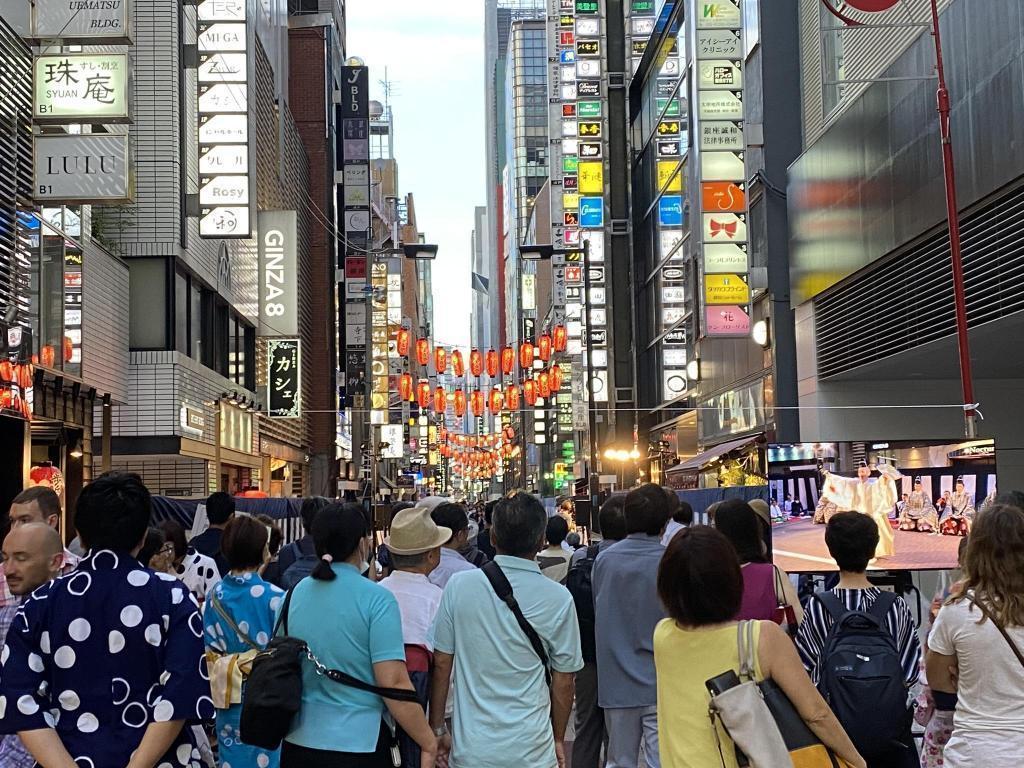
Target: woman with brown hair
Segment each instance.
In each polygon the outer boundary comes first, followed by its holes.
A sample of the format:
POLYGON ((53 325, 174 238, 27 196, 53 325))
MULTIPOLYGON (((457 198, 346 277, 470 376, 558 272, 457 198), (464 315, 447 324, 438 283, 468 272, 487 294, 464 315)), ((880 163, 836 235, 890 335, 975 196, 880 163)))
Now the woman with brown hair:
POLYGON ((964 562, 964 582, 939 612, 928 639, 927 674, 932 691, 957 695, 952 735, 943 753, 947 768, 1016 765, 1024 753, 1024 511, 1014 506, 995 505, 976 518, 969 537, 964 562))
MULTIPOLYGON (((730 669, 740 673, 736 616, 740 609, 744 582, 735 548, 723 534, 711 528, 700 526, 681 530, 674 537, 661 560, 657 583, 659 595, 669 617, 658 624, 654 636, 654 652, 657 678, 657 709, 661 768, 733 768, 737 765, 733 744, 726 733, 708 717, 710 696, 704 683, 730 669)), ((755 622, 754 640, 757 645, 755 677, 760 680, 771 678, 785 692, 806 724, 823 743, 854 768, 862 768, 866 764, 804 670, 793 643, 773 621, 755 622)))

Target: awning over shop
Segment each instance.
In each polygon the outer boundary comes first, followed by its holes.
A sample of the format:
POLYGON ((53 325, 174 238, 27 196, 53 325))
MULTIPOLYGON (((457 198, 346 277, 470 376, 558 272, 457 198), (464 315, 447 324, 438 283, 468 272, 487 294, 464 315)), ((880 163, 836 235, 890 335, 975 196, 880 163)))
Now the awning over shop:
POLYGON ((693 471, 701 469, 720 457, 735 450, 746 447, 757 440, 759 436, 755 435, 737 440, 723 443, 667 469, 665 474, 673 474, 689 470, 693 471))

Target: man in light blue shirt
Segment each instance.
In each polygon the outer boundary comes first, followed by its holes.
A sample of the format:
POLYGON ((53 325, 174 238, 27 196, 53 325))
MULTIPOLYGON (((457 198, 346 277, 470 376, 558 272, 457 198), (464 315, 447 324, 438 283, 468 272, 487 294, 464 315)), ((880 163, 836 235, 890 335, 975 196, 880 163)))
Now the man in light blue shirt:
POLYGON ((657 572, 665 549, 660 540, 670 516, 669 497, 660 486, 648 484, 628 492, 623 505, 627 538, 605 549, 595 561, 592 577, 595 611, 595 638, 598 680, 598 704, 604 711, 608 737, 607 768, 637 768, 642 745, 647 768, 659 768, 656 677, 653 650, 654 628, 666 615, 657 592, 657 572))
POLYGON ((495 560, 508 579, 522 611, 543 642, 549 659, 552 682, 549 690, 542 662, 509 607, 500 600, 482 570, 454 574, 445 590, 435 624, 435 665, 429 722, 441 741, 439 755, 450 751, 450 768, 554 768, 564 764, 564 736, 574 696, 574 674, 583 667, 578 624, 573 600, 566 588, 542 575, 534 559, 544 537, 547 518, 543 507, 534 497, 521 493, 498 503, 493 514, 492 541, 498 554, 495 560), (455 703, 452 735, 444 728, 444 712, 454 667, 455 703))
POLYGON ((453 575, 463 571, 475 570, 474 566, 458 551, 468 543, 469 525, 468 516, 464 507, 460 504, 445 502, 434 508, 431 512, 432 519, 438 526, 450 529, 452 533, 451 538, 441 547, 441 558, 439 564, 428 576, 429 581, 444 590, 453 575))

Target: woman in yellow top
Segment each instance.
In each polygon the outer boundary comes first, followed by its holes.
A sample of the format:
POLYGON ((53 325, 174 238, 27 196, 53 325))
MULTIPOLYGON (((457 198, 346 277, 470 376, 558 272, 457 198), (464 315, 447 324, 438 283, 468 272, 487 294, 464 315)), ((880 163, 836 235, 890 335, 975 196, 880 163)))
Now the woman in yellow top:
MULTIPOLYGON (((670 618, 661 621, 654 632, 654 650, 658 687, 657 706, 661 768, 737 768, 733 742, 719 725, 713 725, 709 715, 710 697, 704 682, 730 669, 740 672, 737 642, 737 622, 732 619, 740 609, 744 581, 735 549, 719 531, 701 526, 681 530, 666 548, 658 574, 658 593, 670 618)), ((758 647, 756 679, 772 678, 788 696, 803 719, 823 743, 854 768, 864 768, 866 764, 804 670, 791 640, 774 622, 763 621, 755 624, 755 641, 758 647)))

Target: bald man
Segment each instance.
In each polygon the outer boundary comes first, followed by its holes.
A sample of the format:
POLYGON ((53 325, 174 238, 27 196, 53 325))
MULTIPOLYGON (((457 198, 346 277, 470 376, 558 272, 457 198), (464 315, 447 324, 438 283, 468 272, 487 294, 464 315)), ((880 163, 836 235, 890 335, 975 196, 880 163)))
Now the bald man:
MULTIPOLYGON (((60 499, 52 489, 42 486, 35 486, 22 491, 12 502, 8 515, 11 530, 32 523, 42 523, 59 532, 59 523, 62 511, 60 499)), ((20 604, 20 597, 7 586, 5 574, 0 569, 0 606, 16 606, 20 604)), ((64 548, 61 574, 67 574, 74 570, 80 558, 64 548)))
MULTIPOLYGON (((18 598, 29 594, 39 587, 60 575, 64 562, 64 551, 60 537, 55 528, 44 522, 26 522, 13 527, 2 543, 3 570, 10 593, 18 598)), ((0 766, 7 768, 29 768, 35 765, 35 761, 28 752, 17 735, 7 735, 0 740, 0 766)), ((0 608, 0 645, 4 642, 8 629, 18 609, 18 603, 0 608)))

